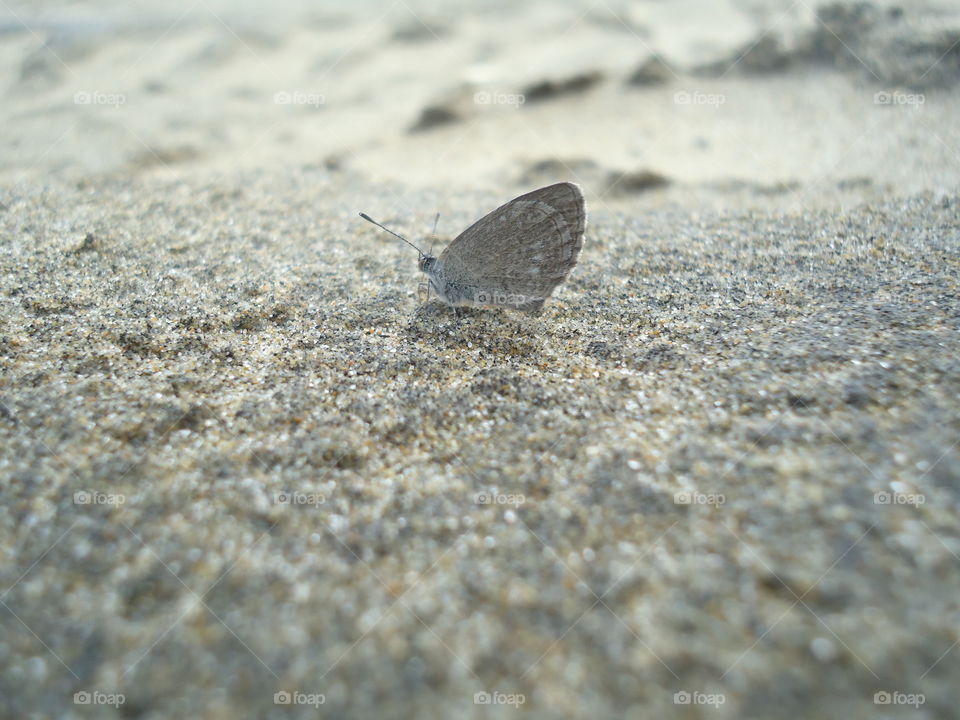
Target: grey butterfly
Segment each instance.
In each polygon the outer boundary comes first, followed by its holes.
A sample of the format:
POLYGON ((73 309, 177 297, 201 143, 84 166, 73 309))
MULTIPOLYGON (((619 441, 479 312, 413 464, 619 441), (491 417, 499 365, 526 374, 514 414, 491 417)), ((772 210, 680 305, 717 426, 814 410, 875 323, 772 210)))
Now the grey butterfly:
POLYGON ((414 247, 419 253, 418 269, 428 276, 429 289, 450 306, 502 307, 535 313, 577 263, 583 242, 587 221, 584 198, 579 185, 563 182, 535 190, 515 198, 483 217, 456 237, 438 257, 425 253, 401 236, 361 213, 362 217, 414 247))

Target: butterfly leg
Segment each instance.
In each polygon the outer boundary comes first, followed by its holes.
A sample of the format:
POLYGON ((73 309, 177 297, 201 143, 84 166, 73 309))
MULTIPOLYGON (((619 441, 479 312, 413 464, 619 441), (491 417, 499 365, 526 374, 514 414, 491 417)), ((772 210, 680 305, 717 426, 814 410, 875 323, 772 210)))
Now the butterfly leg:
POLYGON ((425 303, 429 301, 430 295, 430 287, 429 282, 423 282, 418 284, 418 289, 417 296, 421 303, 425 303))

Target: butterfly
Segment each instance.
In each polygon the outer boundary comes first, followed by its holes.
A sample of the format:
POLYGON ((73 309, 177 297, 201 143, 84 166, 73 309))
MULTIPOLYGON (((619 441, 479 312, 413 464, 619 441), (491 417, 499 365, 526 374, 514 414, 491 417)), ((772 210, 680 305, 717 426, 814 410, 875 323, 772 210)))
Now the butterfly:
POLYGON ((564 281, 579 259, 587 223, 586 206, 581 188, 574 183, 562 182, 535 190, 515 198, 486 215, 458 235, 438 257, 425 253, 405 238, 390 230, 363 213, 359 215, 414 247, 419 253, 418 268, 428 276, 428 289, 449 306, 500 307, 537 313, 556 287, 564 281))

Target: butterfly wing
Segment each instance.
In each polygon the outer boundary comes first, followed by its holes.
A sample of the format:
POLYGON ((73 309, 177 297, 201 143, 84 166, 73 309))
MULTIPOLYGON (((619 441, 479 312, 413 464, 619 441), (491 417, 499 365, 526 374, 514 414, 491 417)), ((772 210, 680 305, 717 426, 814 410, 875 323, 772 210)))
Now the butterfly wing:
POLYGON ((520 196, 493 211, 466 229, 445 249, 438 259, 435 278, 444 297, 452 305, 505 306, 523 310, 537 310, 576 265, 582 246, 586 223, 585 202, 579 186, 565 182, 545 187, 520 196))

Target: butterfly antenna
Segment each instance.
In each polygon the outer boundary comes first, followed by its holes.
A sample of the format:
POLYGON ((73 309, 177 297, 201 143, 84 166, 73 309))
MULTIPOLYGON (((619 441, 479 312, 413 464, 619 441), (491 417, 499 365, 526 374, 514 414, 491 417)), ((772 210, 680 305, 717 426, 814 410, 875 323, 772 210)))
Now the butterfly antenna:
MULTIPOLYGON (((437 230, 440 214, 438 211, 435 218, 434 229, 433 227, 432 237, 436 237, 437 230)), ((430 254, 432 255, 432 244, 431 242, 430 254)))
POLYGON ((421 257, 425 255, 417 246, 402 236, 386 227, 374 220, 364 213, 359 213, 360 217, 377 226, 406 243, 418 251, 418 252, 421 257))

